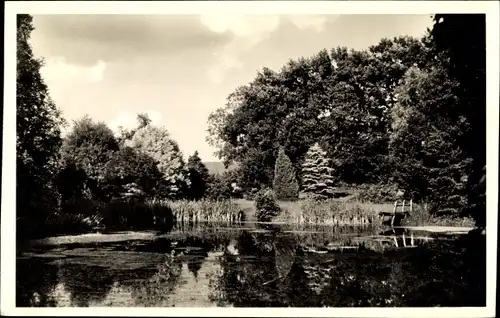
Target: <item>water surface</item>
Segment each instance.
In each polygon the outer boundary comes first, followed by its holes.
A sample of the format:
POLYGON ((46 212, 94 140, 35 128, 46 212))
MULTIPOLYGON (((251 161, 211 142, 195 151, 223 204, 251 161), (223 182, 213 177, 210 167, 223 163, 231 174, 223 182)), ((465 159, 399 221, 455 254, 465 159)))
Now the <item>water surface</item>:
POLYGON ((170 233, 140 232, 98 234, 53 238, 35 241, 18 247, 16 299, 17 306, 115 306, 196 307, 221 306, 245 307, 266 306, 284 307, 417 306, 485 306, 485 245, 485 235, 474 236, 455 233, 432 233, 415 229, 386 229, 365 227, 329 227, 323 226, 295 228, 291 226, 247 223, 236 227, 221 224, 180 226, 170 233))

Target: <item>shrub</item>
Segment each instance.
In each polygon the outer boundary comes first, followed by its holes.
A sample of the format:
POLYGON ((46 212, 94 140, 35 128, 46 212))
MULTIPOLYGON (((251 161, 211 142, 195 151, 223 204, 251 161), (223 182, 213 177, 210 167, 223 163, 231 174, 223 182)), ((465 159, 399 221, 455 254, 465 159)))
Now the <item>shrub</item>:
POLYGON ((283 148, 280 148, 277 159, 275 164, 275 168, 273 186, 273 190, 275 191, 276 195, 279 200, 293 200, 298 198, 299 192, 299 185, 297 181, 296 174, 292 163, 289 158, 286 154, 283 148))
POLYGON ((276 198, 274 191, 267 189, 263 189, 257 194, 255 199, 256 213, 256 217, 258 221, 269 221, 280 213, 281 210, 276 198))

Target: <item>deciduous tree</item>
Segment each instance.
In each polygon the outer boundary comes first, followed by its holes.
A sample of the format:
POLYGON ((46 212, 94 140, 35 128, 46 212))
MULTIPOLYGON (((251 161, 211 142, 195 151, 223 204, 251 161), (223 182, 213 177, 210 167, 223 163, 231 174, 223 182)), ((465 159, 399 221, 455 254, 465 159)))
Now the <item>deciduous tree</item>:
POLYGON ((166 128, 162 127, 158 127, 151 125, 146 126, 137 130, 131 140, 127 145, 153 158, 157 163, 158 170, 162 173, 167 185, 167 196, 174 198, 178 198, 184 196, 188 185, 188 175, 185 167, 185 163, 178 145, 171 137, 166 128))
POLYGON ((48 89, 40 73, 43 62, 34 56, 30 42, 31 33, 34 29, 32 16, 20 13, 17 17, 17 65, 16 94, 17 114, 16 118, 17 138, 16 148, 17 152, 16 180, 17 184, 16 200, 18 217, 27 216, 32 216, 31 214, 53 209, 51 198, 55 191, 50 185, 57 166, 58 152, 61 145, 60 129, 64 122, 58 109, 50 98, 48 89))

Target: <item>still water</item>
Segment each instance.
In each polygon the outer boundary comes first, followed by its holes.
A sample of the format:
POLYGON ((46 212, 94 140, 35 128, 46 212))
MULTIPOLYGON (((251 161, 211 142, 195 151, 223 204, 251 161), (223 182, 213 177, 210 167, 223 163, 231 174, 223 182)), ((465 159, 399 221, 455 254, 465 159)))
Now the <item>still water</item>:
POLYGON ((297 307, 436 306, 486 306, 485 236, 452 233, 436 234, 406 229, 386 230, 380 228, 342 227, 321 227, 295 228, 288 226, 247 223, 230 227, 222 224, 179 226, 169 233, 137 232, 98 234, 53 238, 37 241, 18 247, 16 298, 17 306, 113 306, 202 307, 215 306, 250 307, 259 306, 297 307))

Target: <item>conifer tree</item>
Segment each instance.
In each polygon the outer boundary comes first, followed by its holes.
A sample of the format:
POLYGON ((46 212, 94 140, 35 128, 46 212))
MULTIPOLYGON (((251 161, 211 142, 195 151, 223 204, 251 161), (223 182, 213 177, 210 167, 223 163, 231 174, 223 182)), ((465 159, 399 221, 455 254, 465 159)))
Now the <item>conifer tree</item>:
POLYGON ((278 200, 286 200, 297 199, 299 194, 299 187, 296 176, 294 168, 289 158, 286 154, 283 148, 280 148, 278 154, 275 166, 273 186, 274 191, 278 200))
POLYGON ((302 166, 302 182, 303 190, 305 193, 314 197, 332 197, 334 193, 334 189, 333 170, 330 166, 330 161, 326 156, 326 151, 323 150, 317 142, 310 148, 306 154, 304 162, 302 166))
POLYGON ((189 192, 188 196, 192 199, 198 200, 202 198, 205 194, 207 187, 209 177, 209 173, 207 168, 199 156, 198 151, 195 151, 193 155, 189 157, 187 167, 189 175, 190 185, 189 192))

